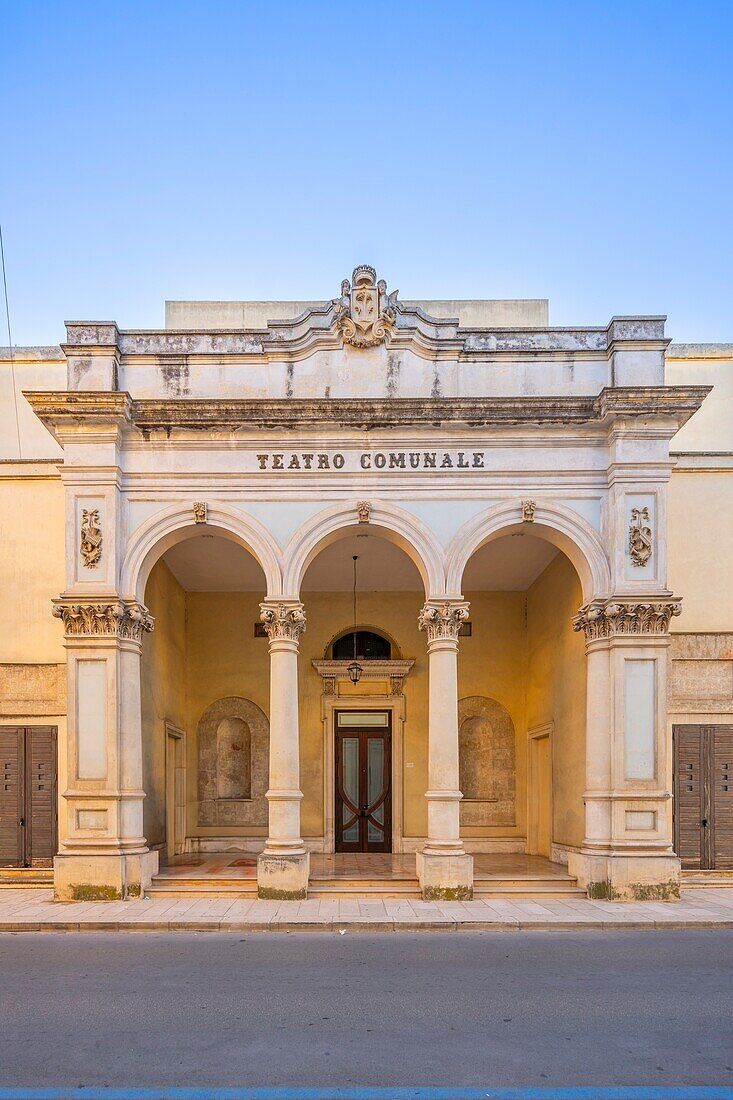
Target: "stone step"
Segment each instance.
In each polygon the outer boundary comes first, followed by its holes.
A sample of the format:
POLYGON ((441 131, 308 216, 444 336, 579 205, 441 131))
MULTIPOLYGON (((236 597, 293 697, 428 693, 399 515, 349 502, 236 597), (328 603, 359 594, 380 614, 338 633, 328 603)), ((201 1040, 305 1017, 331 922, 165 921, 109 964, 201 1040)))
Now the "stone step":
POLYGON ((552 885, 539 885, 524 883, 507 884, 500 886, 474 885, 474 898, 484 900, 494 898, 561 898, 574 897, 583 898, 587 897, 586 891, 571 882, 552 885))
POLYGON ((308 893, 309 898, 395 898, 399 897, 412 898, 421 898, 421 893, 416 880, 408 884, 398 884, 385 880, 381 880, 376 883, 360 883, 351 885, 337 881, 326 884, 309 884, 308 893))
POLYGON ((24 888, 47 888, 53 885, 53 870, 49 868, 7 868, 0 870, 0 888, 16 888, 20 886, 24 888))
POLYGON ((256 888, 257 880, 256 875, 231 877, 223 876, 193 876, 164 874, 153 876, 152 885, 166 887, 182 887, 195 886, 221 888, 237 887, 247 889, 256 888))
POLYGON ((243 884, 211 885, 204 883, 172 884, 153 882, 145 892, 145 896, 151 898, 257 898, 257 882, 247 882, 243 884))
POLYGON ((577 885, 576 877, 557 875, 539 875, 502 876, 484 875, 479 874, 474 876, 474 887, 499 887, 519 885, 526 885, 530 887, 535 887, 565 885, 577 885))
POLYGON ((686 873, 681 876, 681 888, 686 889, 727 888, 733 887, 733 873, 717 872, 711 872, 705 875, 697 873, 693 876, 689 876, 686 873))

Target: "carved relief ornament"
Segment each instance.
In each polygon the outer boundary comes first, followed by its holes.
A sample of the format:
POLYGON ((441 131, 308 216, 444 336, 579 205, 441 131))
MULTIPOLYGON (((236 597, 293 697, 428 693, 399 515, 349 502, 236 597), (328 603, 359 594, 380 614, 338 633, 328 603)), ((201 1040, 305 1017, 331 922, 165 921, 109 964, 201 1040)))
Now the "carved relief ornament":
POLYGON ((647 564, 652 554, 652 532, 649 522, 650 516, 648 507, 639 508, 635 507, 631 509, 631 521, 629 529, 629 552, 632 563, 639 568, 647 564))
POLYGON ((468 619, 469 611, 469 606, 468 602, 445 601, 441 603, 426 603, 420 612, 418 618, 419 629, 427 633, 429 643, 439 639, 449 639, 457 641, 462 623, 468 619))
POLYGON ((673 599, 659 602, 631 603, 610 602, 584 605, 573 618, 572 625, 574 631, 583 630, 587 642, 619 635, 625 636, 663 635, 668 633, 671 618, 681 613, 681 601, 673 599))
POLYGON ((337 311, 334 323, 344 342, 358 348, 368 348, 382 343, 393 330, 396 323, 398 290, 388 295, 386 282, 382 280, 376 281, 376 270, 368 265, 361 265, 353 270, 351 285, 347 279, 342 281, 340 298, 334 300, 337 311))
POLYGON ((109 603, 81 604, 58 602, 53 604, 53 615, 63 621, 66 637, 113 637, 141 642, 145 633, 153 630, 154 618, 142 604, 117 602, 109 603))
POLYGON ((194 519, 196 524, 205 524, 207 521, 207 502, 193 502, 193 507, 194 519))
POLYGON ((83 563, 86 568, 97 568, 101 558, 103 540, 100 522, 99 508, 83 509, 82 514, 80 533, 80 551, 83 563))
POLYGON ((358 522, 361 524, 369 523, 371 510, 372 506, 370 502, 366 501, 357 501, 357 508, 358 522))
POLYGON ((288 604, 281 602, 274 604, 264 603, 260 605, 260 618, 270 641, 281 639, 286 639, 298 642, 300 636, 306 629, 306 615, 302 604, 288 604))
POLYGON ((521 502, 522 512, 522 518, 523 522, 534 522, 536 507, 536 502, 532 500, 524 500, 521 502))

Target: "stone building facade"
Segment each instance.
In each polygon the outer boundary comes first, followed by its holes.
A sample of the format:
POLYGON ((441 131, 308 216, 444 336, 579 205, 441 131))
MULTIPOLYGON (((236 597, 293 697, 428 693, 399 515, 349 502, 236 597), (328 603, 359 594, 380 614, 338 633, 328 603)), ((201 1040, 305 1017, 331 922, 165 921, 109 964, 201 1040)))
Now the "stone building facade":
POLYGON ((62 347, 18 349, 2 358, 3 630, 0 636, 0 730, 9 794, 0 806, 0 863, 53 861, 56 897, 139 897, 164 858, 186 853, 253 852, 261 897, 305 897, 311 852, 413 853, 424 897, 471 897, 475 855, 527 851, 564 864, 591 896, 673 898, 679 894, 680 865, 733 867, 733 819, 721 781, 714 840, 693 822, 702 742, 713 744, 710 768, 723 768, 733 710, 733 589, 729 550, 733 533, 733 346, 669 344, 661 317, 617 317, 601 328, 552 328, 544 301, 404 301, 363 265, 329 302, 169 303, 162 331, 122 331, 112 322, 69 322, 62 347), (32 843, 14 821, 24 768, 28 815, 54 815, 32 843))

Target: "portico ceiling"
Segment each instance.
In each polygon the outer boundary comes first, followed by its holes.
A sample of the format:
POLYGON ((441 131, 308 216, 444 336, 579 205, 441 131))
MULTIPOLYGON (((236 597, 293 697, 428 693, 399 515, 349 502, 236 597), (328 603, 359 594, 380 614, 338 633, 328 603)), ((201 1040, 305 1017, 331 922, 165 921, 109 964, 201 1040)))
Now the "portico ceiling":
MULTIPOLYGON (((405 553, 381 536, 361 535, 346 537, 325 548, 310 565, 304 580, 302 592, 351 591, 353 580, 353 555, 358 554, 358 586, 360 592, 424 591, 419 573, 405 553)), ((254 558, 233 542, 216 536, 204 535, 190 538, 168 550, 163 559, 186 591, 255 592, 264 595, 264 576, 254 558)), ((517 534, 495 540, 477 551, 467 566, 463 587, 463 591, 524 591, 532 584, 558 552, 555 547, 536 536, 517 534)))

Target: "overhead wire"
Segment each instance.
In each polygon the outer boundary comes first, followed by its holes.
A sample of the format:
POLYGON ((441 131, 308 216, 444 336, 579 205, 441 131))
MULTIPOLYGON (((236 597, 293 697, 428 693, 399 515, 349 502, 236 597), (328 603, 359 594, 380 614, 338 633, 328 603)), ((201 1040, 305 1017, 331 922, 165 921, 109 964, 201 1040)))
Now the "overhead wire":
POLYGON ((14 402, 16 431, 18 451, 18 459, 22 458, 21 438, 19 420, 18 397, 16 383, 15 366, 11 327, 4 248, 2 229, 2 224, 0 224, 0 258, 2 266, 3 282, 7 326, 11 367, 11 378, 14 402))

